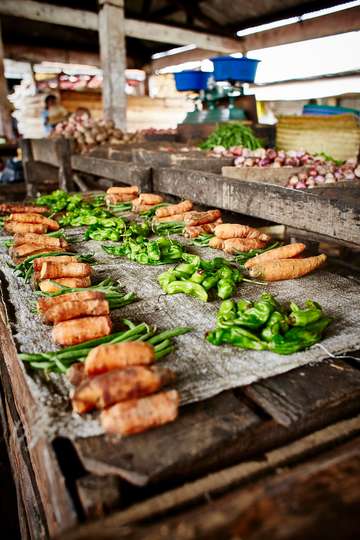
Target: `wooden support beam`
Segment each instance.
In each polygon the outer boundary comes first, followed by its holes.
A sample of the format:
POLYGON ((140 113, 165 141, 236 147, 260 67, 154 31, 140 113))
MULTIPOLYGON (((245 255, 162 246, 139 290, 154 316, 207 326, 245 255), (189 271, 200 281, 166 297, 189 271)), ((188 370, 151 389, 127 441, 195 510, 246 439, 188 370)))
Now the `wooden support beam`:
MULTIPOLYGON (((218 51, 224 53, 241 51, 241 40, 232 38, 175 27, 164 24, 153 23, 131 19, 125 19, 125 36, 152 41, 177 45, 186 45, 193 43, 198 47, 218 51)), ((88 11, 57 6, 31 0, 0 0, 0 14, 54 24, 97 31, 99 22, 97 14, 88 11)), ((114 9, 119 8, 117 2, 112 1, 111 5, 114 9)))
POLYGON ((58 6, 30 0, 18 0, 14 2, 13 0, 1 0, 0 5, 0 14, 32 20, 42 22, 97 31, 98 29, 98 17, 96 13, 88 11, 58 6))
POLYGON ((13 132, 10 109, 10 104, 7 99, 8 91, 7 85, 5 77, 4 66, 4 50, 3 46, 1 28, 1 23, 0 26, 0 136, 5 136, 9 140, 13 140, 13 132))
POLYGON ((125 41, 125 25, 123 0, 101 0, 100 4, 99 19, 99 36, 101 64, 103 72, 103 91, 102 89, 103 101, 104 115, 107 120, 112 120, 118 128, 126 130, 126 113, 127 101, 125 91, 125 74, 126 64, 125 41))
POLYGON ((250 35, 245 38, 245 47, 247 51, 261 49, 284 44, 297 42, 322 37, 359 30, 360 24, 360 7, 357 7, 349 9, 282 27, 261 32, 250 35))
POLYGON ((93 66, 100 67, 100 57, 98 53, 79 51, 72 51, 74 50, 46 47, 34 46, 6 43, 8 44, 4 44, 4 54, 5 58, 20 61, 27 61, 33 63, 40 63, 44 61, 89 65, 93 66))

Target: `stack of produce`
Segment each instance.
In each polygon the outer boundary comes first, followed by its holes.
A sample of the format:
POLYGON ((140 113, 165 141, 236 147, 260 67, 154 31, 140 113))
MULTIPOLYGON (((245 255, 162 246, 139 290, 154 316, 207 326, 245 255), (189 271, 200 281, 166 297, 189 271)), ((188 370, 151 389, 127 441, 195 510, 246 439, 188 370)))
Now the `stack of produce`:
POLYGON ((132 211, 136 213, 148 212, 152 210, 160 204, 164 203, 164 199, 161 195, 149 193, 142 193, 136 198, 132 200, 132 211))
POLYGON ((306 171, 294 174, 288 179, 287 187, 298 189, 312 188, 324 184, 329 184, 346 181, 360 180, 360 164, 354 160, 349 160, 342 164, 337 164, 330 161, 323 163, 314 163, 314 165, 306 171))
POLYGON ((209 300, 209 294, 216 291, 217 297, 222 299, 226 299, 232 296, 236 291, 238 283, 242 281, 248 281, 238 269, 228 261, 222 258, 215 258, 209 261, 202 259, 198 256, 184 253, 183 258, 184 262, 178 265, 178 266, 159 275, 158 282, 165 293, 170 295, 181 293, 191 296, 205 302, 209 300))
POLYGON ((240 122, 229 122, 220 124, 200 146, 200 149, 205 150, 214 150, 220 153, 235 146, 238 147, 240 146, 252 150, 262 147, 262 141, 256 137, 252 129, 240 122))
POLYGON ((270 236, 252 227, 245 225, 228 223, 217 225, 214 231, 215 235, 209 242, 209 247, 222 250, 228 254, 235 254, 238 252, 246 252, 255 249, 264 249, 271 239, 270 236))
POLYGON ((195 238, 202 234, 209 234, 213 232, 216 226, 222 222, 220 209, 211 210, 203 212, 193 211, 193 202, 186 200, 177 204, 169 205, 165 207, 156 209, 153 224, 157 230, 161 230, 161 225, 167 223, 179 223, 183 224, 183 232, 185 237, 191 238, 195 238))
MULTIPOLYGON (((46 208, 39 208, 39 210, 32 208, 31 212, 27 211, 19 211, 15 213, 11 213, 5 218, 4 225, 4 230, 11 234, 22 233, 20 234, 31 233, 42 234, 51 231, 56 231, 60 228, 58 223, 54 220, 44 216, 43 214, 49 210, 46 208)), ((29 208, 28 206, 23 208, 29 208)))
POLYGON ((244 266, 249 270, 249 275, 254 278, 258 278, 268 281, 275 281, 293 279, 306 275, 322 266, 326 262, 327 256, 323 254, 311 257, 301 258, 301 255, 307 246, 301 243, 294 243, 270 250, 255 256, 247 261, 244 266))
POLYGON ((120 435, 127 435, 136 433, 173 421, 178 415, 179 396, 176 390, 158 392, 162 387, 174 381, 175 375, 168 369, 157 367, 153 365, 156 360, 156 352, 154 347, 151 343, 138 341, 124 343, 104 344, 92 349, 81 366, 81 376, 72 396, 72 402, 74 411, 81 414, 97 409, 102 411, 101 418, 102 425, 106 431, 120 435))
POLYGON ((105 200, 107 205, 114 205, 120 203, 132 201, 139 197, 139 190, 138 186, 127 186, 125 187, 111 187, 107 190, 105 200))
MULTIPOLYGON (((315 156, 303 151, 290 151, 286 152, 282 150, 259 148, 255 150, 251 150, 240 146, 230 147, 226 155, 233 155, 235 158, 234 165, 240 167, 271 167, 275 168, 286 167, 298 167, 322 164, 329 158, 323 155, 319 155, 315 156)), ((214 152, 219 152, 219 149, 215 149, 214 152)))
POLYGON ((326 329, 333 320, 324 314, 320 305, 310 300, 305 303, 305 308, 300 308, 296 303, 290 303, 290 308, 285 305, 280 305, 271 294, 263 293, 255 303, 245 299, 240 299, 237 303, 233 300, 227 300, 222 303, 218 312, 216 328, 207 334, 207 340, 214 345, 230 344, 243 349, 268 350, 278 354, 287 355, 303 350, 320 341, 326 329))
MULTIPOLYGON (((113 122, 104 120, 96 121, 89 118, 88 114, 78 115, 74 113, 65 121, 58 123, 49 137, 63 136, 67 138, 75 139, 76 148, 79 152, 84 153, 96 146, 103 143, 118 144, 125 141, 125 136, 121 130, 116 128, 113 122)), ((126 142, 130 142, 128 136, 126 142)))

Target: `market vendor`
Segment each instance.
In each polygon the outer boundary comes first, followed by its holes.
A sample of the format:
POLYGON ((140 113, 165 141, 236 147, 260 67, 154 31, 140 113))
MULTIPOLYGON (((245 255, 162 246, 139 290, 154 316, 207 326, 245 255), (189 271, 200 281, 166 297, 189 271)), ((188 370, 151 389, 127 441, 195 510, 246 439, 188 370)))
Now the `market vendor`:
POLYGON ((45 107, 41 114, 43 120, 43 124, 47 135, 50 134, 55 125, 65 119, 67 115, 66 109, 59 104, 58 99, 54 94, 48 94, 45 99, 45 107))

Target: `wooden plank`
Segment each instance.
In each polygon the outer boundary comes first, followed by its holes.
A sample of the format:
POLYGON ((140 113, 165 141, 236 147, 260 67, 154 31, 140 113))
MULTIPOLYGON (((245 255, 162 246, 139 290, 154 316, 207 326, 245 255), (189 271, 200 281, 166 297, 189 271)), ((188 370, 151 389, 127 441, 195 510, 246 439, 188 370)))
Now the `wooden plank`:
MULTIPOLYGON (((75 524, 77 520, 72 501, 66 489, 64 478, 61 473, 52 447, 48 440, 41 436, 34 420, 38 416, 36 402, 27 383, 24 370, 18 358, 5 305, 4 293, 7 285, 2 281, 0 300, 0 345, 2 356, 0 363, 1 378, 7 403, 15 420, 16 430, 11 430, 18 435, 10 438, 13 445, 12 453, 15 460, 24 460, 24 474, 21 486, 24 495, 28 490, 36 492, 37 507, 44 517, 41 518, 42 526, 48 529, 50 535, 55 535, 75 524)), ((22 462, 19 462, 20 471, 23 466, 22 462)), ((32 495, 28 495, 32 501, 32 495)), ((38 538, 34 533, 34 538, 38 538)), ((26 508, 26 499, 24 503, 26 508)))
POLYGON ((244 389, 245 395, 258 404, 281 425, 288 426, 295 424, 300 428, 302 422, 307 418, 311 418, 315 416, 323 417, 323 424, 332 420, 332 410, 340 409, 344 415, 348 406, 356 405, 360 398, 360 371, 340 360, 319 363, 307 369, 300 369, 283 374, 249 386, 244 389))
MULTIPOLYGON (((271 472, 310 455, 318 454, 336 443, 349 439, 360 433, 360 415, 334 424, 300 439, 288 445, 266 453, 262 459, 246 461, 234 466, 212 474, 137 504, 123 511, 115 512, 110 516, 93 524, 88 524, 70 532, 64 536, 62 540, 91 540, 106 531, 107 539, 115 538, 118 533, 120 527, 150 518, 154 521, 158 517, 176 509, 177 511, 187 505, 193 505, 197 502, 208 501, 209 498, 247 482, 254 478, 271 472)), ((165 534, 164 538, 171 538, 171 535, 165 534)))
POLYGON ((331 236, 335 239, 339 239, 360 244, 360 202, 356 200, 349 202, 334 200, 318 196, 310 191, 301 191, 265 184, 235 180, 213 174, 194 171, 190 173, 177 168, 161 169, 154 170, 153 181, 155 190, 185 198, 189 198, 203 204, 237 212, 314 232, 331 236))
POLYGON ((99 21, 99 36, 101 64, 103 72, 103 81, 102 92, 104 115, 105 118, 114 122, 116 127, 126 131, 126 114, 127 100, 125 92, 125 86, 126 82, 125 73, 126 65, 124 8, 123 1, 115 2, 111 0, 103 0, 100 2, 99 21))
POLYGON ((38 161, 44 162, 44 163, 59 167, 60 165, 59 156, 57 150, 57 145, 58 139, 42 138, 44 139, 31 139, 30 141, 32 149, 32 154, 33 160, 38 161))
POLYGON ((98 18, 97 14, 89 11, 65 7, 29 0, 18 0, 15 2, 12 0, 2 0, 0 4, 0 13, 4 15, 23 18, 36 21, 48 23, 97 31, 98 27, 98 18))
POLYGON ((187 477, 220 463, 224 464, 234 459, 249 443, 249 431, 254 428, 261 422, 258 416, 243 403, 237 400, 230 391, 212 399, 184 408, 176 422, 158 429, 154 432, 149 432, 120 441, 116 438, 105 437, 80 438, 75 441, 77 451, 86 469, 96 475, 116 474, 137 485, 144 485, 148 483, 156 483, 166 478, 173 481, 187 477))
POLYGON ((205 156, 200 152, 193 151, 180 153, 151 150, 140 148, 132 150, 133 162, 153 167, 180 167, 184 169, 207 171, 220 174, 223 166, 233 164, 233 158, 220 158, 205 156))
POLYGON ((341 33, 357 31, 360 25, 360 7, 356 7, 308 20, 303 20, 300 22, 273 29, 255 33, 244 37, 244 46, 247 51, 254 50, 307 40, 322 37, 335 35, 341 33))
POLYGON ((224 166, 221 172, 223 177, 252 182, 258 182, 285 186, 289 178, 293 175, 298 174, 307 170, 307 167, 293 167, 289 168, 285 167, 280 168, 264 167, 246 167, 224 166))
POLYGON ((98 519, 102 517, 110 511, 119 506, 122 500, 126 498, 126 494, 125 487, 119 478, 115 476, 98 476, 87 474, 77 480, 77 491, 82 507, 87 519, 98 519))
MULTIPOLYGON (((184 45, 192 43, 201 48, 218 51, 222 53, 237 52, 241 51, 241 41, 238 39, 215 35, 166 25, 126 18, 125 23, 125 32, 128 37, 171 44, 184 45)), ((0 14, 60 25, 98 31, 98 14, 89 11, 58 6, 30 0, 2 0, 0 4, 0 14)), ((116 8, 119 4, 113 1, 112 3, 116 8)))
POLYGON ((138 185, 142 191, 152 191, 152 185, 151 170, 149 167, 145 167, 126 162, 78 155, 73 155, 71 159, 72 168, 77 171, 103 177, 129 185, 138 185))

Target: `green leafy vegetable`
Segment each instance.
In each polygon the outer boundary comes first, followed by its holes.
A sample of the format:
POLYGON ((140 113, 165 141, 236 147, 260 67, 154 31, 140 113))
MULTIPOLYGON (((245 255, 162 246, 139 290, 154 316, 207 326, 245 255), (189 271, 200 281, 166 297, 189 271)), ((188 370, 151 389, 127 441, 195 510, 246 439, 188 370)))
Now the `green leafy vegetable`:
POLYGON ((114 246, 109 246, 103 245, 102 247, 105 252, 113 256, 126 257, 131 260, 146 265, 158 265, 172 263, 182 259, 183 252, 183 248, 180 243, 170 239, 165 238, 161 238, 153 240, 149 240, 143 237, 137 237, 136 239, 128 238, 123 241, 120 245, 114 246))
POLYGON ((201 150, 211 150, 217 146, 222 146, 228 149, 233 146, 240 146, 254 150, 263 146, 261 140, 256 137, 252 129, 242 123, 228 122, 220 124, 200 146, 201 150))

